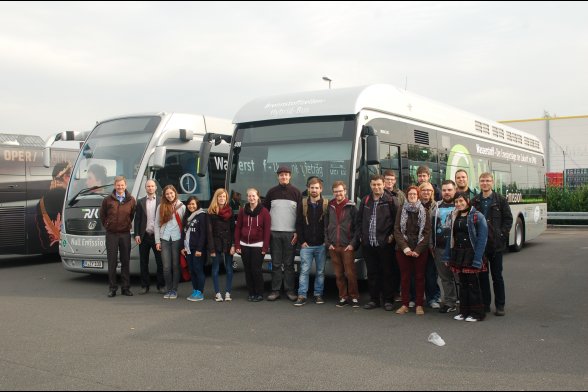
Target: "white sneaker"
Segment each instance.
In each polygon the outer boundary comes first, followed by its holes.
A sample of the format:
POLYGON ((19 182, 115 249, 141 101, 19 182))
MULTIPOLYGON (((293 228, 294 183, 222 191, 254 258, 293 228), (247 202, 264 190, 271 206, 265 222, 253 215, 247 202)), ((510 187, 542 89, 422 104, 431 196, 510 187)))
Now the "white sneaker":
POLYGON ((229 292, 226 292, 225 297, 225 299, 223 300, 228 301, 232 301, 232 300, 231 296, 229 292))
POLYGON ((222 293, 216 293, 215 300, 217 302, 223 302, 223 298, 221 294, 222 293))
POLYGON ((454 315, 454 320, 461 321, 462 321, 466 318, 462 315, 464 314, 459 314, 455 316, 454 315))
POLYGON ((430 307, 434 309, 440 309, 440 304, 438 302, 434 301, 435 302, 430 303, 430 307))
POLYGON ((470 316, 469 316, 464 320, 467 322, 477 322, 478 320, 477 318, 470 316))
POLYGON ((410 301, 409 304, 409 308, 414 308, 416 304, 415 303, 414 301, 410 301))

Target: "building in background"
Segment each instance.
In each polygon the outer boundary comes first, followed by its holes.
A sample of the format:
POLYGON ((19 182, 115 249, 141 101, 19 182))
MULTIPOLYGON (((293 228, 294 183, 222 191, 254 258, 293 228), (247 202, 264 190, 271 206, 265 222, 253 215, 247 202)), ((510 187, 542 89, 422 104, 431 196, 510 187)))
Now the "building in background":
POLYGON ((500 122, 529 133, 540 138, 545 150, 545 163, 548 183, 553 186, 564 185, 574 188, 588 182, 588 115, 570 116, 563 117, 553 116, 546 112, 543 118, 516 120, 500 121, 500 122))

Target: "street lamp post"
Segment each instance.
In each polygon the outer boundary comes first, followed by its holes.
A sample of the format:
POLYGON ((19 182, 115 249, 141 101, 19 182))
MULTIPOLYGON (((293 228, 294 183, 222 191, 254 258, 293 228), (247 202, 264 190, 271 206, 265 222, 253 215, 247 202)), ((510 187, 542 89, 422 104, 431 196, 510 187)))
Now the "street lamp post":
POLYGON ((329 84, 329 89, 331 89, 331 81, 333 81, 329 78, 325 76, 322 77, 323 80, 328 82, 329 84))

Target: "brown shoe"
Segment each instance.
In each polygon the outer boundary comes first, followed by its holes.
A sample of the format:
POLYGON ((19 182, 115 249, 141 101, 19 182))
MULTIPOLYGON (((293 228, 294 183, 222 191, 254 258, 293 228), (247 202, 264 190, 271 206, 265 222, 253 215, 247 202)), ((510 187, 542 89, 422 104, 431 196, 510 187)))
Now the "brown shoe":
POLYGON ((409 312, 409 308, 407 306, 403 305, 396 311, 396 314, 405 314, 409 312))
POLYGON ((417 306, 416 309, 416 314, 419 315, 423 315, 425 314, 424 310, 422 306, 417 306))
POLYGON ((274 301, 280 298, 280 293, 277 291, 273 291, 267 298, 268 301, 274 301))

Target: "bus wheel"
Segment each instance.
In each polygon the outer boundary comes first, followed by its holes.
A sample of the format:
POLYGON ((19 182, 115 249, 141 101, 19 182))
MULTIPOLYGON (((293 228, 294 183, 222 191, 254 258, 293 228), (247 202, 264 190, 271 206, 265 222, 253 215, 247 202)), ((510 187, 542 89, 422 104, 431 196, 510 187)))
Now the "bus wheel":
POLYGON ((523 248, 524 242, 524 226, 523 222, 520 217, 517 217, 515 225, 514 239, 514 243, 510 246, 510 250, 514 252, 518 252, 523 248))

